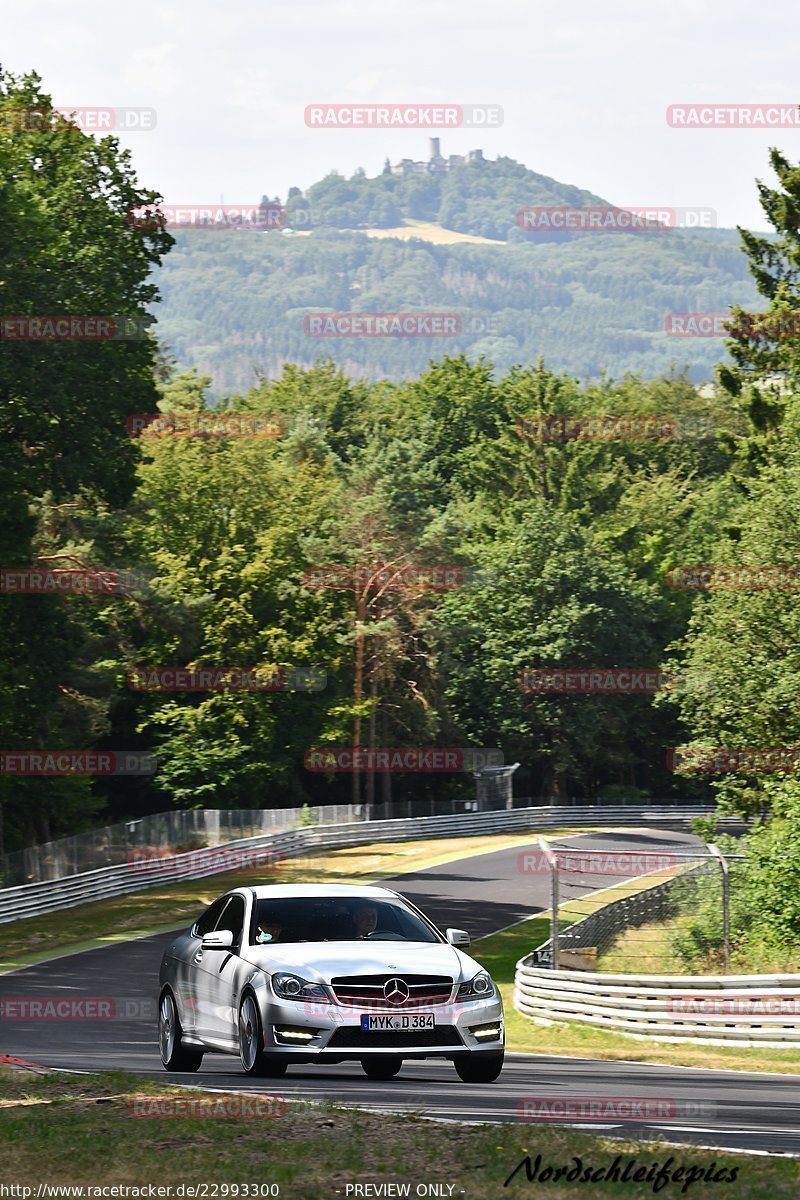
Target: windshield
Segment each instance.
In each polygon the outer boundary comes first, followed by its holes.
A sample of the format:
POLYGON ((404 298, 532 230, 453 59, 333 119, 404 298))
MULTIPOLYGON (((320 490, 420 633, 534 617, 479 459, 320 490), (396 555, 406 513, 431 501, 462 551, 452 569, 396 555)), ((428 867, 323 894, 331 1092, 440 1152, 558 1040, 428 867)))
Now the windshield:
POLYGON ((399 903, 382 900, 295 897, 257 901, 251 944, 260 944, 359 940, 382 941, 402 941, 435 943, 441 940, 424 921, 399 903))

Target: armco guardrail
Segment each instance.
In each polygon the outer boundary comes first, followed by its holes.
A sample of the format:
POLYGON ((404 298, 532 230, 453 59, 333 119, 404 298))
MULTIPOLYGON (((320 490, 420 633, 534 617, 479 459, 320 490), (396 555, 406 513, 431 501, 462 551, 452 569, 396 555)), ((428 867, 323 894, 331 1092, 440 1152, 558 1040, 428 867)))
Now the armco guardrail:
POLYGON ((176 855, 144 870, 141 863, 111 866, 57 880, 17 886, 0 890, 0 924, 141 890, 177 878, 202 878, 220 872, 220 851, 271 851, 275 856, 288 857, 321 850, 385 841, 551 829, 560 825, 596 827, 641 824, 657 827, 675 825, 685 828, 693 818, 709 815, 709 806, 675 807, 617 806, 538 806, 530 808, 416 818, 309 826, 274 834, 228 842, 223 845, 176 855))
POLYGON ((705 977, 648 975, 635 977, 579 971, 539 969, 529 965, 530 956, 517 962, 514 1005, 524 1016, 548 1022, 568 1021, 614 1030, 634 1037, 709 1044, 780 1047, 800 1044, 800 975, 709 976, 705 977))
MULTIPOLYGON (((674 1042, 782 1047, 800 1044, 800 975, 674 976, 597 973, 587 970, 556 970, 534 966, 532 953, 516 963, 514 1007, 529 1018, 546 1022, 567 1021, 613 1030, 638 1038, 653 1038, 674 1042)), ((650 888, 603 906, 559 935, 560 951, 592 946, 607 948, 617 933, 636 924, 670 915, 670 891, 677 882, 715 869, 708 860, 650 888)), ((534 953, 545 951, 553 944, 549 940, 534 953)))

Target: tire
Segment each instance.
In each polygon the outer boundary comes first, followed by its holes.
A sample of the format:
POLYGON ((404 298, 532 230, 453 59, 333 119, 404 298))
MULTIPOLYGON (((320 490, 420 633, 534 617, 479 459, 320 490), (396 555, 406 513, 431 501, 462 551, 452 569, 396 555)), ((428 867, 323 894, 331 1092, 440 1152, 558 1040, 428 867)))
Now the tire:
POLYGON ((378 1080, 387 1080, 396 1076, 402 1067, 403 1061, 402 1057, 398 1055, 382 1055, 360 1059, 361 1066, 368 1078, 378 1080))
POLYGON ((254 995, 248 991, 242 1000, 239 1012, 239 1032, 240 1058, 245 1074, 252 1077, 279 1077, 285 1074, 287 1069, 287 1060, 266 1054, 263 1049, 263 1028, 258 1003, 254 995))
POLYGON ((495 1081, 499 1076, 503 1067, 504 1059, 504 1051, 479 1051, 464 1055, 458 1055, 454 1060, 455 1068, 461 1080, 466 1083, 490 1083, 495 1081))
POLYGON ((182 1029, 174 996, 168 988, 162 994, 159 1006, 159 1045, 162 1064, 166 1070, 177 1072, 197 1072, 203 1061, 203 1051, 185 1047, 182 1043, 182 1029))

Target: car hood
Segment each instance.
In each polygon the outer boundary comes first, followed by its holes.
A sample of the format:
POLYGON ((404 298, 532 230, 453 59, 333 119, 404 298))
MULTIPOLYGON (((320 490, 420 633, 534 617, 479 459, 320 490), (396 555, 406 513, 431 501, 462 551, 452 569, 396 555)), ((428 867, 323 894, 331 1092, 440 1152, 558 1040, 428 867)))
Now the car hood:
POLYGON ((482 968, 467 955, 448 944, 385 942, 342 941, 338 942, 296 943, 249 947, 246 956, 248 961, 269 973, 285 970, 296 973, 310 981, 328 983, 333 977, 390 973, 443 974, 457 979, 470 978, 482 968))

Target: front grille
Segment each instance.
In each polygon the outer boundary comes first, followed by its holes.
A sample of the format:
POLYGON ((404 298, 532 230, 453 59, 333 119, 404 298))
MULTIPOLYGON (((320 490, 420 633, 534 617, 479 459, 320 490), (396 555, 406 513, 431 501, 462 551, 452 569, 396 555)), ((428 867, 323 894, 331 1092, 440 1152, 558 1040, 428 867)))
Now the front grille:
POLYGON ((451 976, 408 974, 398 972, 376 975, 336 977, 331 980, 331 986, 338 1003, 350 1006, 366 1005, 371 1008, 378 1007, 389 1009, 416 1007, 447 1002, 451 996, 454 982, 451 976), (384 996, 384 989, 389 980, 400 980, 409 988, 409 998, 401 1005, 388 1002, 384 996))
POLYGON ((374 1049, 387 1048, 401 1053, 404 1047, 411 1048, 437 1046, 456 1047, 465 1045, 453 1026, 442 1026, 432 1030, 422 1030, 405 1032, 387 1031, 365 1031, 357 1027, 347 1027, 336 1030, 325 1049, 343 1048, 374 1049))

